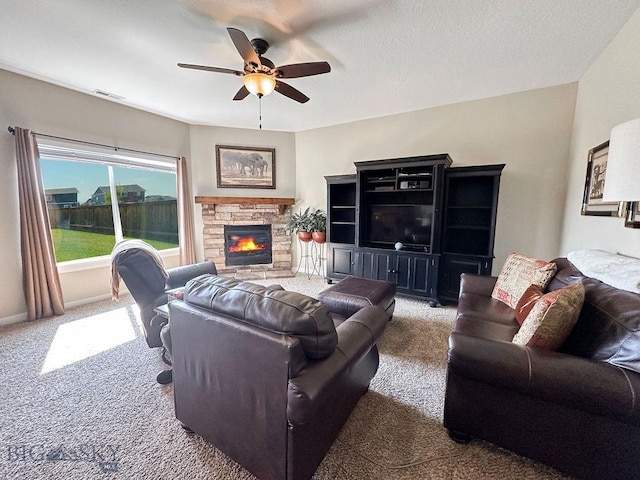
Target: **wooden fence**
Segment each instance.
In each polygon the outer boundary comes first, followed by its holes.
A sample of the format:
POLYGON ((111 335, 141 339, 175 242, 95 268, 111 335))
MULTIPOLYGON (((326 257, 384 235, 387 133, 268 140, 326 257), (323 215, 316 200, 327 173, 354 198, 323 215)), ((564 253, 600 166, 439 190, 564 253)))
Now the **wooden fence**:
MULTIPOLYGON (((119 206, 123 235, 127 237, 163 241, 178 244, 177 200, 169 200, 165 201, 123 204, 119 206)), ((66 208, 49 207, 49 213, 51 228, 67 229, 107 234, 114 234, 114 230, 111 205, 98 205, 96 206, 82 206, 66 208)))

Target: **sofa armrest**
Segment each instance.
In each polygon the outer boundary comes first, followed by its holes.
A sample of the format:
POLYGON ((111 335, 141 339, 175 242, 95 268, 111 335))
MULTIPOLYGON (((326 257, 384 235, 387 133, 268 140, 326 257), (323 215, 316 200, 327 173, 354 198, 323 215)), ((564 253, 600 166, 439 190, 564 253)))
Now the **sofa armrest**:
POLYGON ((449 338, 449 371, 455 375, 508 390, 570 408, 640 425, 640 407, 635 400, 640 392, 640 374, 608 363, 556 352, 541 350, 506 342, 500 342, 455 332, 449 338))
POLYGON ((378 306, 369 306, 360 310, 346 320, 337 327, 338 343, 334 352, 328 357, 310 364, 289 380, 287 415, 289 421, 293 424, 301 424, 314 417, 315 412, 329 399, 336 395, 335 386, 338 385, 337 379, 347 374, 353 366, 367 355, 385 328, 388 322, 388 316, 384 309, 378 306))
POLYGON ((209 261, 177 267, 167 270, 168 276, 166 283, 168 289, 173 289, 183 287, 190 280, 198 276, 205 274, 217 274, 217 270, 215 264, 209 261))
POLYGON ((488 276, 483 276, 466 273, 461 274, 460 290, 460 294, 465 293, 473 293, 490 297, 498 277, 488 276))

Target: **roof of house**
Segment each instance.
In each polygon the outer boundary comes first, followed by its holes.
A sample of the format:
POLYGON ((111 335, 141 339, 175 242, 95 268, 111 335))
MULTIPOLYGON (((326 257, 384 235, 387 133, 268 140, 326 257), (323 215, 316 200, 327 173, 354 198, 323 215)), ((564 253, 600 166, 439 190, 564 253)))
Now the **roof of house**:
MULTIPOLYGON (((128 193, 133 192, 137 193, 146 192, 145 189, 136 184, 130 185, 118 185, 117 189, 121 189, 122 193, 128 193)), ((100 194, 104 194, 110 191, 109 186, 102 186, 97 188, 93 195, 100 194)))
POLYGON ((80 192, 75 188, 73 187, 70 188, 45 189, 45 194, 47 195, 51 195, 70 194, 76 194, 80 192))

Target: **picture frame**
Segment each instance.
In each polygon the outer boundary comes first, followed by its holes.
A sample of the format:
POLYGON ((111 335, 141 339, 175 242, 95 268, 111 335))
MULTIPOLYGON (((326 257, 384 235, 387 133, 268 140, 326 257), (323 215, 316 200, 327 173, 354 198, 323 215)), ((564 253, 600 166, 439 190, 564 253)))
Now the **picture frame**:
POLYGON ((626 228, 631 228, 636 229, 640 228, 640 202, 626 202, 625 225, 626 228))
POLYGON ((216 155, 217 188, 243 188, 276 189, 276 161, 275 148, 220 145, 216 145, 215 149, 216 155))
POLYGON ((602 200, 606 177, 606 173, 609 145, 609 140, 589 150, 582 205, 581 211, 581 215, 600 216, 625 217, 626 202, 606 202, 602 200))

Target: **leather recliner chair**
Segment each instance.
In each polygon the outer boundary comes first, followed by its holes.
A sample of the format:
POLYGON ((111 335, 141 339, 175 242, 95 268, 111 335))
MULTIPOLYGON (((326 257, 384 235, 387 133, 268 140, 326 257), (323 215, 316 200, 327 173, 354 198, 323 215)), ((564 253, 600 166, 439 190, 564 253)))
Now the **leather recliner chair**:
MULTIPOLYGON (((167 322, 167 317, 157 313, 154 309, 168 303, 168 292, 183 287, 190 279, 206 273, 217 274, 215 263, 208 261, 165 270, 160 255, 152 246, 140 240, 123 240, 114 247, 112 254, 112 291, 114 287, 114 268, 124 282, 139 308, 145 339, 150 348, 163 347, 162 355, 166 364, 172 364, 166 354, 171 354, 171 340, 167 322)), ((117 293, 117 284, 115 288, 117 293)))
POLYGON ((260 479, 307 479, 312 476, 378 369, 379 358, 376 343, 388 323, 388 313, 380 306, 366 306, 345 320, 330 318, 327 306, 320 301, 276 286, 267 287, 223 277, 205 275, 186 283, 183 301, 169 302, 173 348, 174 397, 176 417, 185 427, 206 439, 260 479))

